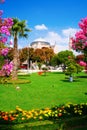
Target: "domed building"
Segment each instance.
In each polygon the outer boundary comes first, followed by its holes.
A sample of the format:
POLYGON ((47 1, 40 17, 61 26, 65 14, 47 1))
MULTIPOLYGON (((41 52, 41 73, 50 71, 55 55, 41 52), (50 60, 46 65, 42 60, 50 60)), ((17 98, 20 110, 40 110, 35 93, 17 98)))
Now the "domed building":
POLYGON ((51 47, 49 42, 41 41, 35 41, 31 43, 30 46, 35 49, 39 48, 40 49, 44 47, 49 47, 47 48, 51 47))
POLYGON ((39 40, 32 42, 30 45, 30 47, 35 49, 39 48, 40 49, 44 47, 52 48, 54 51, 54 53, 58 53, 58 47, 55 43, 55 45, 50 45, 50 43, 43 40, 39 40))

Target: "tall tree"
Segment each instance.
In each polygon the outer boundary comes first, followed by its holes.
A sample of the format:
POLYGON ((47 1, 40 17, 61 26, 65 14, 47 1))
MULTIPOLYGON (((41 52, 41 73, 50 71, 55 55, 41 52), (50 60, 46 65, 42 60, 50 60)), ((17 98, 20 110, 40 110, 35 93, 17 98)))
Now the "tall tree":
POLYGON ((48 63, 49 64, 51 60, 51 59, 54 55, 54 53, 53 49, 46 47, 44 47, 40 49, 38 47, 34 52, 34 58, 37 62, 41 62, 47 64, 48 63))
POLYGON ((11 30, 11 33, 14 39, 14 50, 13 54, 14 52, 13 59, 13 66, 12 79, 15 80, 17 79, 17 74, 18 64, 19 60, 18 62, 19 59, 18 50, 18 38, 21 37, 19 38, 23 37, 27 38, 28 36, 28 32, 32 31, 31 30, 27 28, 26 23, 26 21, 25 20, 21 21, 19 19, 15 18, 13 18, 13 21, 14 23, 11 30))

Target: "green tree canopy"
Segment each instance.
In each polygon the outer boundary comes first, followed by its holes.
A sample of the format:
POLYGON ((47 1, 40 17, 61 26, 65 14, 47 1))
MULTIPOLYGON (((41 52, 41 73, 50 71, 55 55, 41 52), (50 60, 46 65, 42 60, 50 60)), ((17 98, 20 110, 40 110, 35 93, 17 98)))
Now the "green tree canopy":
POLYGON ((61 63, 62 64, 66 65, 67 60, 68 62, 69 57, 75 58, 75 57, 72 51, 66 50, 64 51, 62 51, 58 53, 58 56, 61 63))

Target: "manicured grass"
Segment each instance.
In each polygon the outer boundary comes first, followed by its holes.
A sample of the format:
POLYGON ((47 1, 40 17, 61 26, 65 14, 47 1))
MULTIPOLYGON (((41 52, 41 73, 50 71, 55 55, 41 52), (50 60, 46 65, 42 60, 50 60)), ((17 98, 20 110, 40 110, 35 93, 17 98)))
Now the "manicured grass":
POLYGON ((48 107, 52 107, 56 105, 65 104, 70 102, 73 103, 86 103, 87 101, 87 74, 83 73, 78 74, 77 77, 74 82, 69 82, 68 79, 66 79, 64 74, 62 73, 58 73, 54 72, 56 73, 47 73, 47 75, 45 76, 43 75, 41 76, 36 73, 29 75, 20 76, 18 77, 22 80, 28 80, 32 81, 30 83, 20 84, 0 84, 0 110, 5 111, 7 111, 14 110, 16 106, 18 106, 23 109, 29 110, 34 109, 39 109, 48 107), (21 87, 19 88, 21 89, 16 89, 17 86, 21 87))

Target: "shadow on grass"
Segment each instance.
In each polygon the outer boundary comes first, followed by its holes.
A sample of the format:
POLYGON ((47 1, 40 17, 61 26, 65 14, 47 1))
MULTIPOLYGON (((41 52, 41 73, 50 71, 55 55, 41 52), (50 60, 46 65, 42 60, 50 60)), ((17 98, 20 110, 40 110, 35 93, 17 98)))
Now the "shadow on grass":
POLYGON ((83 93, 86 95, 87 95, 87 92, 83 93))
POLYGON ((71 83, 75 82, 80 82, 80 80, 76 80, 78 79, 72 81, 72 82, 69 81, 69 79, 65 79, 60 81, 71 83))
POLYGON ((87 78, 87 76, 77 76, 77 78, 87 78))
POLYGON ((26 79, 26 77, 30 77, 30 75, 19 75, 18 78, 21 79, 26 79))
POLYGON ((50 72, 53 74, 65 74, 62 72, 50 72))

